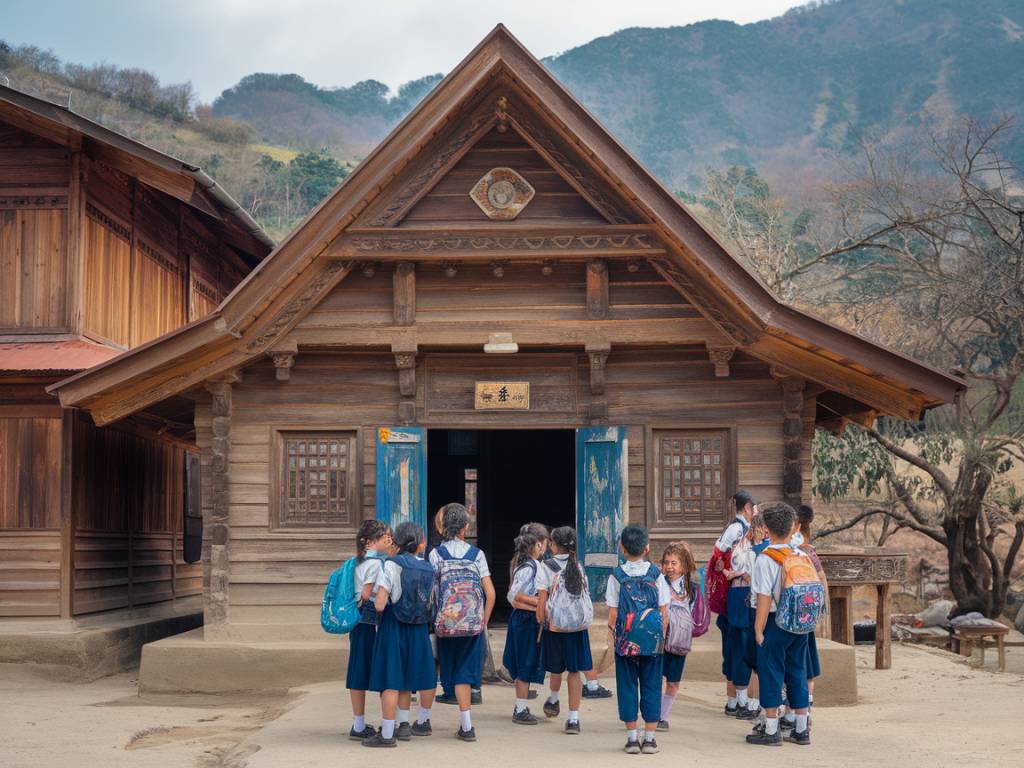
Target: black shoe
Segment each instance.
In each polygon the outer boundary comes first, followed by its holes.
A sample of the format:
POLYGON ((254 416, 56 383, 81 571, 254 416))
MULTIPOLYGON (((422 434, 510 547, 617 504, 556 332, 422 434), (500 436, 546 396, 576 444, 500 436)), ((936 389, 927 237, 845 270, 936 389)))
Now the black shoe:
POLYGON ((632 739, 627 741, 624 747, 625 754, 640 754, 641 748, 639 741, 632 739))
POLYGON ((783 717, 780 720, 780 730, 794 730, 796 723, 795 718, 792 720, 788 720, 783 717))
POLYGON ((356 732, 353 726, 350 730, 349 735, 349 739, 361 741, 377 734, 377 730, 373 726, 365 725, 362 731, 356 732))
POLYGON ((428 719, 422 723, 416 722, 411 725, 411 734, 415 736, 428 736, 432 735, 432 730, 430 720, 428 719))
POLYGON ((471 705, 478 705, 482 704, 482 693, 480 689, 472 689, 471 694, 471 705))
POLYGON ((435 697, 435 702, 443 704, 458 704, 457 699, 454 694, 448 695, 442 694, 435 697))
POLYGON ((551 702, 547 699, 543 705, 543 713, 549 718, 557 717, 560 713, 560 702, 551 702))
POLYGON ((780 731, 770 735, 765 731, 756 731, 746 736, 746 742, 750 744, 764 746, 782 746, 782 736, 780 731))
POLYGON ((530 689, 532 690, 528 690, 527 699, 529 700, 533 700, 537 698, 539 693, 535 690, 530 689))
POLYGON ((756 709, 751 709, 747 707, 739 707, 735 717, 739 720, 758 720, 761 711, 760 708, 756 709))
POLYGON ((362 746, 372 748, 392 748, 397 747, 397 742, 396 738, 386 739, 379 734, 375 734, 370 737, 362 741, 362 746))
POLYGON ((657 731, 668 731, 670 726, 668 720, 660 720, 657 725, 656 728, 657 731))
POLYGON ((471 728, 466 732, 461 726, 456 734, 456 738, 468 742, 475 742, 476 740, 475 728, 471 728))
POLYGON ((610 698, 614 695, 610 690, 599 684, 592 692, 586 685, 584 685, 582 695, 583 698, 594 699, 601 699, 610 698))
POLYGON ((809 729, 799 734, 794 728, 793 732, 786 736, 785 740, 798 745, 811 745, 809 729))
POLYGON ((660 749, 657 744, 656 740, 652 738, 650 739, 645 738, 640 749, 643 754, 656 754, 660 752, 660 749))
POLYGON ((580 724, 578 720, 567 720, 565 724, 564 730, 566 734, 575 735, 580 734, 580 724))
POLYGON ((409 741, 412 737, 412 729, 410 723, 404 722, 397 725, 395 733, 395 739, 403 741, 409 741))
POLYGON ((737 716, 739 709, 738 705, 730 706, 726 705, 724 708, 724 713, 726 716, 733 717, 737 716))
POLYGON ((534 725, 538 724, 537 718, 530 712, 529 708, 525 708, 522 710, 513 712, 512 721, 517 724, 528 725, 534 725))

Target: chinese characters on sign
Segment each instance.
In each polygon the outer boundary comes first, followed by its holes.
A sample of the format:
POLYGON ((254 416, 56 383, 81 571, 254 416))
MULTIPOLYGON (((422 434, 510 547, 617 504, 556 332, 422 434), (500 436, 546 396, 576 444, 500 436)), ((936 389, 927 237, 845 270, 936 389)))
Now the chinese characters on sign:
POLYGON ((482 410, 516 409, 527 410, 530 406, 530 399, 529 382, 476 382, 475 391, 475 410, 482 410))

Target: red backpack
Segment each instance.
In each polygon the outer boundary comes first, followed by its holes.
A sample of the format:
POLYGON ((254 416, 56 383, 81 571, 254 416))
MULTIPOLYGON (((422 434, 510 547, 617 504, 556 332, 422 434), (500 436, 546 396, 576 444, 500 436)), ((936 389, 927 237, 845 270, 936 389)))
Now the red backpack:
POLYGON ((730 583, 723 572, 731 567, 731 550, 722 551, 715 547, 706 567, 704 584, 709 610, 717 614, 725 614, 730 583))

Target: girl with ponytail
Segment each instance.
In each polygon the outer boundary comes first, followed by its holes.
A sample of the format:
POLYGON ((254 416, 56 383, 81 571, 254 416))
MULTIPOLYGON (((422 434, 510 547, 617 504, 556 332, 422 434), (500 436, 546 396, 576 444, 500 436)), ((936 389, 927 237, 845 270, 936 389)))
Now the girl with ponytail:
POLYGON ((536 579, 538 572, 539 560, 546 546, 546 533, 543 537, 526 530, 514 540, 515 553, 510 568, 511 585, 506 597, 513 608, 508 626, 506 643, 503 658, 503 664, 515 682, 516 698, 512 719, 515 724, 533 725, 538 722, 527 706, 530 683, 543 683, 544 671, 540 648, 540 626, 536 619, 537 597, 536 579))

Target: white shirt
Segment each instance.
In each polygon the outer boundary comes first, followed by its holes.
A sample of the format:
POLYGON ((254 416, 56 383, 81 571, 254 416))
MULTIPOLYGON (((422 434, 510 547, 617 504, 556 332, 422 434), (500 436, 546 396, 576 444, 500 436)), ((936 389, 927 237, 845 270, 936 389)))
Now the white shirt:
MULTIPOLYGON (((442 545, 453 558, 461 558, 467 553, 471 545, 462 540, 451 540, 443 543, 442 545)), ((491 576, 486 558, 482 550, 479 550, 475 562, 478 573, 481 579, 491 576)), ((439 570, 442 559, 436 548, 431 551, 428 559, 435 571, 439 570)))
MULTIPOLYGON (((539 567, 535 584, 537 592, 544 590, 550 592, 557 574, 542 562, 539 567)), ((553 555, 554 560, 559 565, 560 569, 559 573, 565 570, 569 555, 567 554, 553 555)), ((582 565, 577 562, 584 584, 587 583, 585 570, 582 565)))
MULTIPOLYGON (((751 582, 751 595, 767 595, 772 597, 770 612, 776 611, 782 588, 781 566, 763 551, 755 560, 751 582)), ((770 544, 766 549, 783 549, 790 546, 786 544, 770 544)), ((798 548, 795 552, 800 556, 807 556, 798 548)))
POLYGON ((387 590, 389 596, 389 600, 393 605, 400 600, 402 594, 401 577, 402 567, 399 563, 389 560, 384 562, 380 572, 375 583, 375 591, 382 587, 387 590))
POLYGON ((685 576, 681 576, 668 583, 675 594, 682 597, 687 597, 686 588, 685 576))
MULTIPOLYGON (((731 561, 732 565, 732 570, 736 571, 748 577, 752 575, 756 555, 748 538, 744 537, 736 542, 733 548, 731 561)), ((737 586, 743 586, 743 582, 732 582, 737 586)))
MULTIPOLYGON (((619 600, 620 585, 613 572, 608 579, 606 589, 606 603, 609 608, 618 608, 619 600)), ((647 573, 651 564, 645 560, 641 559, 634 561, 625 561, 621 565, 625 573, 629 576, 641 576, 647 573)), ((671 593, 663 574, 659 574, 656 584, 658 595, 658 607, 667 606, 671 599, 671 593)))
POLYGON ((801 547, 804 542, 804 538, 799 530, 793 534, 790 540, 790 546, 796 549, 801 547))
POLYGON ((514 573, 507 596, 509 604, 514 604, 517 595, 535 596, 538 590, 536 586, 537 576, 542 567, 538 561, 532 559, 521 564, 514 573))
POLYGON ((736 542, 744 536, 749 528, 747 521, 742 516, 737 515, 734 521, 727 526, 714 545, 722 552, 732 549, 736 542))

